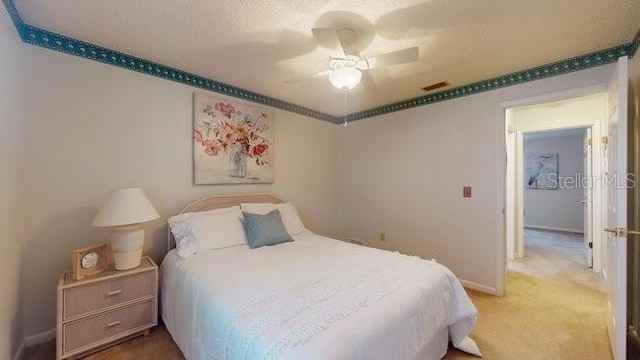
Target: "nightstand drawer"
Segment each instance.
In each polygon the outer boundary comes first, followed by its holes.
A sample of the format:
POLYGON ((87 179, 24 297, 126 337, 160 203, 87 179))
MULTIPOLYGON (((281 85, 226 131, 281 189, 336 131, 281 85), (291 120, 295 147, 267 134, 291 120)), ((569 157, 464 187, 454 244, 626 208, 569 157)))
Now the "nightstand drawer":
POLYGON ((94 345, 100 342, 109 341, 109 338, 122 334, 128 331, 135 331, 140 328, 153 326, 155 318, 153 314, 155 308, 154 303, 154 299, 86 318, 75 322, 68 323, 63 326, 63 338, 64 336, 63 351, 64 354, 81 348, 90 345, 94 345))
POLYGON ((155 272, 151 271, 143 272, 123 277, 111 279, 107 281, 101 281, 88 284, 63 290, 63 319, 65 320, 129 301, 135 300, 147 296, 155 295, 155 272))

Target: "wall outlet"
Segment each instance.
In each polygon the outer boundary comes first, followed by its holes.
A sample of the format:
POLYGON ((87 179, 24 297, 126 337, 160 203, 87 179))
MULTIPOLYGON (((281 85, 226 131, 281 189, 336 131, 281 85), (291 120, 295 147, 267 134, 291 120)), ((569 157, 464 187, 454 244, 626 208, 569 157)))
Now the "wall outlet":
POLYGON ((379 234, 379 238, 381 242, 385 242, 386 240, 386 234, 384 232, 380 232, 379 234))

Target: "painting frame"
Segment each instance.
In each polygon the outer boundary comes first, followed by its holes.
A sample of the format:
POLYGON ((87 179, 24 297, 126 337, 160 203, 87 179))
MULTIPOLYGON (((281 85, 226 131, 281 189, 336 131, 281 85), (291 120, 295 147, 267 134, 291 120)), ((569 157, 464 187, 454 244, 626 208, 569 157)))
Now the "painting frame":
POLYGON ((272 109, 205 93, 193 92, 192 153, 193 181, 194 185, 253 184, 274 184, 274 125, 272 109))
POLYGON ((530 154, 525 157, 525 169, 524 184, 526 189, 535 190, 554 190, 558 189, 558 153, 533 153, 535 154, 530 154))

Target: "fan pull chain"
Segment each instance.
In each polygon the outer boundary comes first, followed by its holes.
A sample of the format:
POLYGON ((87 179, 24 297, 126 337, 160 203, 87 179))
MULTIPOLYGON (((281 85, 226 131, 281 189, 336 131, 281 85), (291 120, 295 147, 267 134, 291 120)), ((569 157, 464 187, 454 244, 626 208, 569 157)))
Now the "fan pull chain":
POLYGON ((347 100, 348 96, 348 88, 344 87, 343 89, 344 95, 344 121, 343 125, 345 128, 348 124, 347 119, 348 108, 347 110, 348 102, 347 100))

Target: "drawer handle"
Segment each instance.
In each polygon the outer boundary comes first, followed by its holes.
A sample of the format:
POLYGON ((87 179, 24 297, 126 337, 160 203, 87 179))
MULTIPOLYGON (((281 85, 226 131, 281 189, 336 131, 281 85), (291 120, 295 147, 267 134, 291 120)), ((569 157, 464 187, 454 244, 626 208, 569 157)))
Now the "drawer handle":
POLYGON ((122 293, 122 290, 113 290, 115 291, 110 291, 106 294, 108 297, 117 295, 122 293))
POLYGON ((114 327, 120 324, 122 322, 120 321, 113 321, 113 322, 106 324, 106 326, 104 327, 109 328, 114 327))

